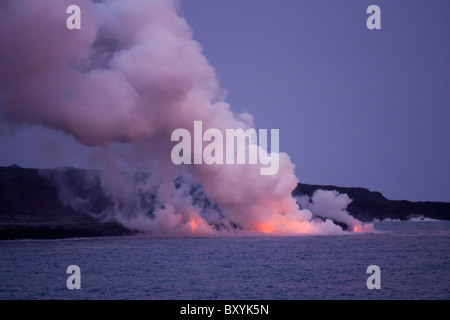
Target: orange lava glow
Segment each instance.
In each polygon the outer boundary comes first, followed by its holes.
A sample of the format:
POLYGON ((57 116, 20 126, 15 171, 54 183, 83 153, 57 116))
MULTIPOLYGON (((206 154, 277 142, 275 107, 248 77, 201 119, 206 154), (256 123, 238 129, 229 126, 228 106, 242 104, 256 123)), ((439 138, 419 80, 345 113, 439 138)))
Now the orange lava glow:
POLYGON ((311 223, 304 223, 297 220, 290 220, 283 216, 278 216, 275 221, 268 221, 261 223, 255 223, 254 230, 260 232, 267 234, 289 234, 289 235, 313 233, 315 231, 311 223))
POLYGON ((268 233, 269 234, 274 232, 274 230, 273 226, 268 223, 262 224, 264 223, 257 223, 256 226, 256 230, 264 233, 268 233))
POLYGON ((199 222, 195 219, 191 219, 188 223, 191 228, 191 230, 195 232, 198 226, 199 226, 199 222))
POLYGON ((360 232, 361 232, 361 228, 357 227, 359 226, 354 226, 353 231, 357 233, 360 232))

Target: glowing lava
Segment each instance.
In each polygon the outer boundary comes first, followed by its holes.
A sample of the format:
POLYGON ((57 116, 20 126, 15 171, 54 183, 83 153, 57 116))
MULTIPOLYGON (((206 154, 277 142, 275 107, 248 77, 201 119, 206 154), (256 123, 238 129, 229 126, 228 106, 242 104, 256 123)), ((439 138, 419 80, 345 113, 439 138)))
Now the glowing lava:
POLYGON ((256 226, 256 230, 261 232, 269 234, 274 233, 274 228, 271 224, 267 223, 257 223, 256 226))
POLYGON ((192 231, 195 232, 199 225, 199 222, 195 219, 191 219, 188 223, 191 228, 192 231))
POLYGON ((318 231, 313 224, 307 221, 300 221, 299 218, 294 215, 287 215, 275 214, 268 219, 268 221, 260 222, 254 224, 254 230, 266 234, 276 234, 291 235, 308 234, 315 233, 318 231))

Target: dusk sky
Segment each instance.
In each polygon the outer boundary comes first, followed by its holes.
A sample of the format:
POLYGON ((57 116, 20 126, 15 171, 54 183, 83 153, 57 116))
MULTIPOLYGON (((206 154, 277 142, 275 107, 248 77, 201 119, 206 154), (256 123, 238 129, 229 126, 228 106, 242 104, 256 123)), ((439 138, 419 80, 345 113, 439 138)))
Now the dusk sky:
POLYGON ((256 125, 261 128, 280 128, 281 149, 291 155, 299 180, 306 183, 360 186, 380 191, 389 198, 398 199, 450 201, 450 41, 450 1, 294 1, 290 0, 228 1, 181 1, 187 19, 194 31, 194 38, 203 45, 206 57, 215 68, 223 86, 228 92, 227 100, 235 110, 247 110, 255 116, 256 125), (368 30, 366 26, 366 8, 373 3, 381 7, 382 30, 368 30))
MULTIPOLYGON (((216 71, 221 86, 227 93, 226 100, 236 113, 246 111, 253 115, 257 128, 280 129, 281 151, 288 153, 296 167, 296 173, 301 183, 328 184, 351 187, 364 187, 381 192, 390 199, 450 201, 450 129, 449 125, 450 115, 450 4, 449 0, 417 1, 362 1, 226 0, 181 0, 181 7, 187 21, 193 30, 195 39, 203 46, 204 54, 216 71), (381 7, 381 30, 368 30, 366 26, 367 8, 371 3, 381 7)), ((71 137, 42 128, 17 128, 12 131, 2 124, 0 131, 0 165, 18 164, 25 167, 84 166, 83 156, 87 151, 71 137)))

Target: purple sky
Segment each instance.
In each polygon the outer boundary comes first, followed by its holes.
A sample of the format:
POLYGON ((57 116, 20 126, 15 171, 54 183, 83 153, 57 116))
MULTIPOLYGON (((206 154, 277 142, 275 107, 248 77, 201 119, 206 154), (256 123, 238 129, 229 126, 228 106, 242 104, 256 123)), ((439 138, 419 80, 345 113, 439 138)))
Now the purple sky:
POLYGON ((290 154, 301 182, 365 187, 383 192, 388 198, 401 199, 450 201, 450 18, 450 2, 438 0, 428 1, 354 1, 232 0, 197 0, 181 2, 186 18, 194 30, 194 38, 203 45, 205 54, 215 68, 222 85, 228 92, 227 100, 236 111, 247 110, 255 116, 256 125, 261 128, 280 128, 281 150, 290 154), (380 5, 382 13, 382 30, 368 30, 366 26, 366 8, 372 4, 380 5))
MULTIPOLYGON (((247 111, 254 115, 257 128, 280 128, 281 150, 288 153, 296 167, 296 173, 301 182, 366 187, 380 192, 392 199, 450 201, 450 128, 450 21, 448 16, 450 5, 449 0, 417 1, 379 1, 347 0, 343 1, 245 0, 182 0, 181 5, 188 22, 194 30, 194 38, 202 44, 206 56, 216 71, 222 86, 228 93, 226 100, 236 112, 247 111), (380 5, 382 12, 382 30, 368 30, 366 26, 366 8, 372 4, 380 5)), ((15 163, 28 167, 47 167, 67 165, 82 166, 84 149, 72 139, 45 129, 33 128, 10 132, 2 126, 0 132, 0 166, 15 163)))

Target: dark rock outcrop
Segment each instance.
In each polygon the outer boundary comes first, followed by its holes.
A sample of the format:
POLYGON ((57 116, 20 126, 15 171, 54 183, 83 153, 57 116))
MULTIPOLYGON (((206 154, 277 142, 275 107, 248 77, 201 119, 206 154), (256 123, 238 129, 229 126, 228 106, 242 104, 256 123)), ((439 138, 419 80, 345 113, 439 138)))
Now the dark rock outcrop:
POLYGON ((8 167, 0 167, 0 240, 17 239, 53 239, 64 238, 118 236, 129 235, 134 233, 116 222, 101 222, 84 212, 78 212, 63 204, 58 197, 58 191, 53 182, 45 177, 45 172, 51 170, 23 169, 16 165, 8 167))
POLYGON ((293 192, 293 195, 305 195, 312 196, 315 191, 319 189, 326 190, 335 190, 340 193, 347 194, 353 201, 349 205, 347 210, 351 215, 360 220, 366 222, 376 220, 394 219, 403 220, 408 220, 417 217, 422 217, 441 220, 450 220, 450 203, 440 202, 414 202, 403 200, 389 200, 383 196, 380 192, 374 192, 364 188, 350 188, 334 186, 313 185, 303 184, 298 184, 296 188, 293 192))

